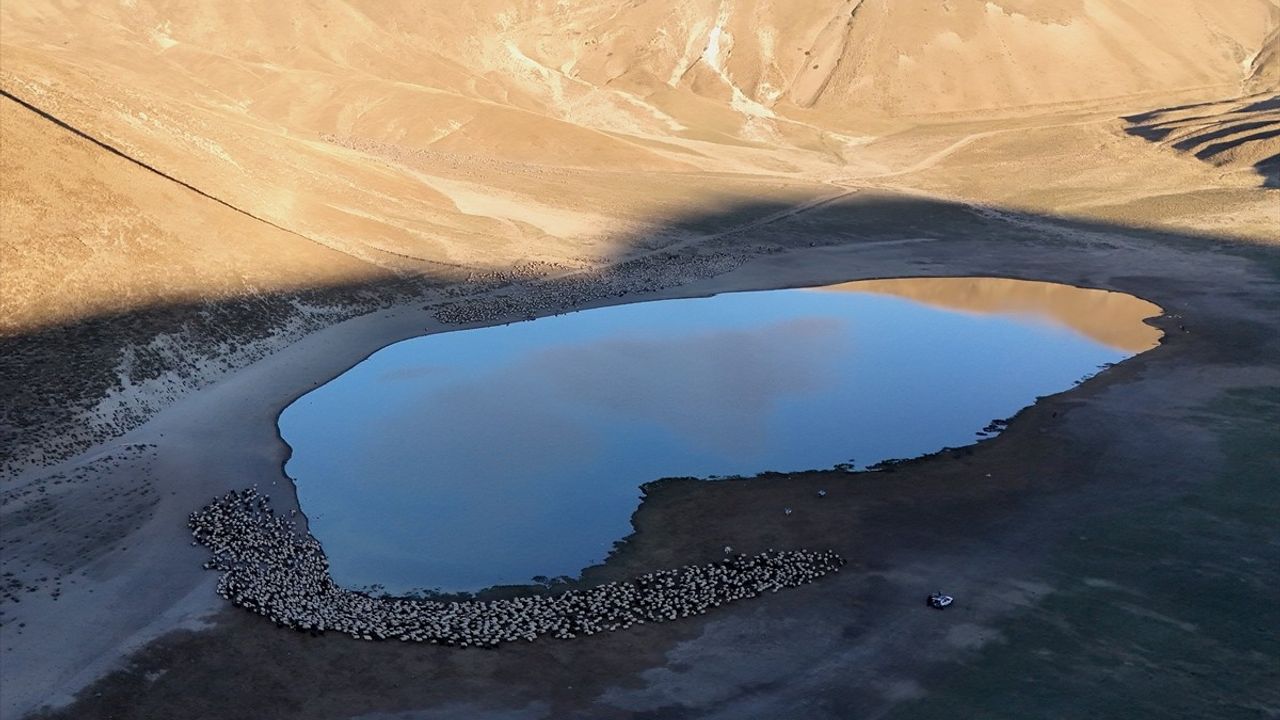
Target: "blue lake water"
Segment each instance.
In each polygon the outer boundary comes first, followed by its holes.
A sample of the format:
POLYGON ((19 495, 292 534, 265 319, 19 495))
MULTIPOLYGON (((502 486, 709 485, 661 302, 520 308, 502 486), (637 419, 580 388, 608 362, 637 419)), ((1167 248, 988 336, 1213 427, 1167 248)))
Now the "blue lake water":
POLYGON ((335 580, 348 587, 379 585, 396 594, 414 589, 474 590, 497 584, 526 583, 534 576, 574 575, 605 558, 615 541, 627 536, 643 482, 670 476, 740 475, 831 467, 855 459, 858 467, 974 442, 976 430, 1131 354, 1034 313, 976 313, 938 307, 880 293, 784 290, 643 303, 591 310, 508 325, 426 336, 393 344, 289 406, 280 417, 281 434, 294 451, 285 469, 296 482, 302 508, 328 555, 335 580))

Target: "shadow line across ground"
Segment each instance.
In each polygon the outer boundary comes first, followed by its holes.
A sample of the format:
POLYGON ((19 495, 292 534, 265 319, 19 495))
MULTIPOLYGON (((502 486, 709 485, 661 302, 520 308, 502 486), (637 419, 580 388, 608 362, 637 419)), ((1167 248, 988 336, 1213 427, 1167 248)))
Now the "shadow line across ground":
MULTIPOLYGON (((135 481, 158 490, 139 526, 113 525, 94 541, 124 558, 56 553, 93 518, 74 514, 12 522, 38 492, 70 512, 87 485, 49 482, 32 469, 6 482, 6 557, 103 591, 96 599, 67 588, 62 603, 46 601, 53 582, 21 577, 40 589, 6 611, 55 644, 89 616, 99 631, 68 652, 111 656, 157 616, 205 582, 196 551, 156 551, 161 543, 182 542, 186 513, 226 489, 283 481, 273 417, 287 401, 396 338, 443 327, 434 316, 447 302, 488 308, 490 323, 615 302, 891 276, 986 275, 1046 280, 1129 292, 1164 306, 1165 343, 1072 391, 1040 401, 995 440, 905 464, 888 473, 798 473, 727 482, 674 481, 651 486, 623 550, 583 577, 587 584, 711 558, 722 547, 831 547, 851 560, 839 579, 694 620, 568 642, 540 642, 485 652, 302 636, 228 609, 215 613, 210 628, 165 633, 44 717, 614 717, 842 717, 1099 716, 1239 717, 1280 703, 1275 667, 1280 611, 1264 589, 1280 584, 1280 552, 1268 526, 1280 507, 1280 437, 1280 251, 1228 239, 1044 217, 867 189, 767 224, 749 222, 785 209, 761 202, 670 220, 671 234, 707 233, 708 240, 643 254, 607 269, 549 279, 504 278, 467 290, 459 277, 401 278, 202 303, 181 303, 98 317, 0 340, 5 448, 25 452, 77 431, 66 453, 110 442, 152 443, 141 461, 103 469, 101 483, 135 481), (255 407, 215 402, 181 434, 152 438, 140 410, 87 429, 77 415, 114 387, 163 378, 176 404, 227 392, 256 368, 325 350, 334 356, 320 364, 261 373, 282 383, 255 407), (333 321, 355 317, 364 346, 305 345, 333 321), (931 614, 918 599, 939 582, 963 599, 952 612, 931 614), (205 373, 216 357, 240 351, 246 370, 205 373), (106 613, 123 593, 137 595, 135 607, 106 613), (819 486, 831 492, 821 506, 806 501, 819 486)), ((96 679, 63 658, 22 657, 4 650, 5 691, 25 692, 32 706, 59 699, 61 690, 96 679)), ((102 508, 121 513, 138 506, 114 496, 102 508)))

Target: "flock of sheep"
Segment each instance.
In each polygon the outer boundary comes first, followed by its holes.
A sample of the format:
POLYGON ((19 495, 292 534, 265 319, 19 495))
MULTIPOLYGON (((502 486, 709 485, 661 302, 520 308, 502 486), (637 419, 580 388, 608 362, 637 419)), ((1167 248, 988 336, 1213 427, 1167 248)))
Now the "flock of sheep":
POLYGON ((648 573, 625 582, 613 582, 587 589, 487 601, 471 600, 452 602, 406 598, 376 597, 338 587, 329 575, 327 559, 318 541, 298 528, 294 521, 273 512, 267 496, 252 489, 226 494, 190 516, 189 525, 196 541, 214 554, 204 567, 222 572, 217 591, 236 605, 272 619, 279 625, 313 633, 337 632, 368 640, 392 639, 462 646, 485 647, 547 635, 565 639, 702 614, 722 604, 812 582, 840 568, 846 561, 833 551, 771 551, 752 556, 738 555, 720 562, 648 573))

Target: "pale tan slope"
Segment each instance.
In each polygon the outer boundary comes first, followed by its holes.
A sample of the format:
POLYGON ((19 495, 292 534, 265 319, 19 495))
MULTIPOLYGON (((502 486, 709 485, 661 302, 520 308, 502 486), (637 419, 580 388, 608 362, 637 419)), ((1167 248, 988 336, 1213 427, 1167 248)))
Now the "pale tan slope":
POLYGON ((1280 191, 1260 187, 1262 179, 1254 172, 1223 171, 1186 153, 1173 152, 1128 133, 1129 123, 1108 113, 1090 113, 1081 115, 1063 115, 1017 124, 962 123, 914 128, 879 141, 868 148, 882 166, 906 168, 883 174, 852 174, 847 182, 876 184, 913 192, 972 201, 994 213, 1019 212, 1121 225, 1206 233, 1273 244, 1280 236, 1280 191))
POLYGON ((271 227, 203 197, 57 127, 7 99, 0 99, 0 123, 5 137, 0 146, 0 257, 0 334, 14 333, 77 319, 161 304, 250 294, 265 288, 306 288, 378 277, 377 269, 281 229, 271 227))
POLYGON ((1280 88, 1275 88, 1272 93, 1217 103, 1206 103, 1149 112, 1125 118, 1131 123, 1127 131, 1175 152, 1185 153, 1224 169, 1258 175, 1260 181, 1270 187, 1280 187, 1280 88))
MULTIPOLYGON (((1280 21, 1276 21, 1261 46, 1248 60, 1247 65, 1248 76, 1244 84, 1244 94, 1255 94, 1280 91, 1280 21)), ((1279 1, 1276 7, 1280 7, 1279 1)))
MULTIPOLYGON (((53 82, 74 67, 82 76, 68 81, 73 93, 85 86, 129 104, 166 97, 258 127, 271 139, 329 133, 445 150, 467 149, 553 165, 605 167, 611 164, 658 171, 708 169, 717 158, 693 164, 617 134, 703 142, 779 144, 822 153, 848 140, 843 131, 880 128, 886 116, 985 111, 1026 114, 1028 107, 1239 86, 1243 63, 1259 50, 1279 11, 1271 0, 1171 3, 1129 0, 926 4, 831 0, 800 4, 771 0, 704 0, 626 4, 503 0, 458 4, 420 4, 383 0, 191 5, 140 0, 98 6, 90 13, 39 2, 5 5, 0 40, 41 54, 7 57, 10 73, 53 82)), ((187 131, 210 132, 209 119, 191 117, 187 131)), ((107 126, 123 140, 130 128, 107 126)))
POLYGON ((1082 0, 1043 2, 1032 0, 992 0, 985 2, 951 0, 939 4, 864 0, 858 9, 842 56, 814 105, 835 110, 855 100, 898 115, 986 110, 1006 115, 1028 107, 1239 84, 1240 62, 1259 46, 1268 29, 1277 25, 1277 8, 1270 2, 1203 3, 1082 0))
POLYGON ((1260 47, 1268 31, 1277 25, 1277 7, 1270 1, 1152 3, 1139 0, 976 1, 959 0, 937 3, 908 3, 878 0, 802 3, 762 0, 739 2, 706 0, 681 4, 651 3, 621 8, 609 26, 587 33, 583 42, 590 52, 547 56, 548 65, 569 60, 582 77, 596 84, 619 81, 643 90, 658 81, 677 81, 700 93, 731 100, 732 92, 717 79, 717 65, 747 100, 784 113, 790 104, 825 111, 833 125, 846 117, 894 116, 993 110, 1005 115, 1026 112, 1030 107, 1210 88, 1236 88, 1242 79, 1241 63, 1260 47), (706 41, 689 40, 715 32, 715 53, 706 41))
POLYGON ((366 19, 361 26, 349 14, 331 19, 318 7, 293 7, 294 16, 262 7, 250 14, 222 5, 216 18, 138 2, 133 8, 110 6, 99 12, 33 12, 35 4, 5 5, 3 87, 55 116, 212 195, 358 259, 398 272, 423 272, 438 263, 499 267, 514 257, 537 252, 543 233, 529 233, 483 214, 463 212, 451 198, 406 171, 322 141, 325 132, 400 142, 409 137, 411 146, 465 147, 479 156, 571 165, 605 155, 632 168, 673 171, 681 168, 649 150, 602 133, 483 98, 510 96, 471 72, 460 84, 475 83, 478 96, 469 97, 410 83, 416 65, 432 79, 450 81, 449 64, 421 51, 420 35, 402 43, 366 19), (349 47, 335 31, 332 41, 288 28, 322 29, 327 22, 360 30, 349 47), (188 24, 168 35, 169 16, 188 24), (184 31, 206 46, 186 41, 184 31))
POLYGON ((1128 133, 1159 144, 1166 149, 1189 155, 1227 171, 1255 175, 1267 187, 1280 188, 1280 24, 1275 24, 1258 49, 1240 64, 1245 75, 1240 96, 1218 101, 1197 103, 1148 111, 1126 117, 1128 133))
MULTIPOLYGON (((155 163, 200 189, 195 191, 89 141, 7 98, 0 98, 0 229, 0 334, 12 334, 89 317, 173 303, 181 304, 258 293, 355 283, 404 274, 453 275, 466 268, 509 267, 524 261, 552 262, 566 269, 608 261, 696 236, 693 230, 682 233, 669 225, 685 216, 753 201, 796 204, 833 191, 826 186, 766 178, 724 178, 709 184, 706 177, 553 171, 543 167, 366 143, 346 147, 337 137, 311 143, 326 156, 350 157, 358 178, 388 176, 401 182, 364 200, 372 183, 356 190, 357 178, 337 174, 348 194, 334 193, 322 203, 291 188, 290 214, 262 200, 271 189, 246 185, 243 195, 186 170, 191 165, 155 163), (433 256, 437 262, 462 264, 443 267, 372 247, 386 248, 398 239, 378 234, 388 227, 423 227, 423 197, 441 199, 448 228, 436 232, 450 243, 433 256)), ((404 251, 425 254, 429 247, 422 236, 409 238, 404 251)))
MULTIPOLYGON (((506 234, 501 224, 480 216, 460 214, 452 199, 397 168, 373 162, 322 140, 319 132, 281 124, 290 118, 266 118, 221 105, 219 96, 202 91, 185 75, 106 73, 12 47, 7 51, 3 77, 5 87, 38 107, 152 165, 219 198, 354 257, 394 270, 420 271, 424 262, 499 264, 528 238, 506 234)), ((414 103, 401 103, 400 114, 413 119, 414 103)))
MULTIPOLYGON (((216 197, 358 259, 398 272, 428 272, 433 263, 498 268, 517 258, 555 259, 573 255, 610 256, 617 250, 611 238, 632 228, 598 223, 598 206, 569 228, 594 227, 594 232, 566 238, 539 228, 515 224, 501 210, 520 198, 498 198, 496 218, 474 203, 474 192, 455 199, 421 175, 437 170, 418 166, 412 172, 347 149, 365 144, 450 154, 442 175, 469 164, 483 173, 496 162, 616 173, 617 197, 610 203, 644 215, 645 193, 626 188, 636 171, 676 174, 741 167, 715 159, 723 155, 667 145, 650 136, 627 137, 609 129, 630 128, 623 113, 599 111, 599 128, 568 121, 592 103, 566 100, 553 112, 526 88, 547 92, 547 78, 525 72, 500 37, 483 33, 492 13, 454 18, 443 11, 425 19, 413 5, 372 4, 361 12, 334 2, 264 8, 211 6, 187 13, 184 7, 140 2, 83 13, 35 3, 3 6, 3 87, 53 115, 216 197), (487 67, 467 67, 467 60, 486 61, 487 67)), ((691 183, 683 212, 697 205, 706 182, 691 183)), ((770 169, 797 170, 764 152, 761 164, 770 169)), ((584 181, 599 187, 599 176, 584 181)))
POLYGON ((97 5, 93 12, 36 0, 0 7, 7 85, 48 96, 39 98, 144 158, 175 167, 238 205, 254 204, 278 222, 318 213, 326 224, 307 233, 335 247, 384 264, 377 250, 431 258, 447 255, 445 234, 478 241, 445 218, 453 211, 445 200, 421 188, 411 208, 421 225, 369 225, 386 214, 403 218, 409 208, 383 208, 377 196, 392 188, 402 204, 410 195, 399 180, 371 174, 346 157, 327 157, 312 141, 326 135, 562 167, 680 172, 745 171, 821 174, 824 166, 856 162, 857 149, 868 137, 903 127, 897 116, 936 113, 1026 114, 1031 108, 1171 92, 1213 97, 1242 82, 1242 63, 1256 55, 1278 12, 1273 0, 1171 3, 1132 0, 922 4, 835 0, 799 4, 777 0, 702 0, 632 4, 499 0, 458 4, 324 0, 262 4, 201 4, 143 0, 97 5), (362 229, 371 235, 361 246, 325 228, 337 220, 336 230, 362 229), (357 200, 363 219, 346 218, 334 196, 357 200))
MULTIPOLYGON (((806 205, 857 183, 895 184, 1019 207, 1117 217, 1116 201, 1129 206, 1208 185, 1246 192, 1198 163, 1147 157, 1116 139, 1113 125, 1072 126, 1142 110, 1222 97, 1264 81, 1273 64, 1280 8, 1274 0, 1156 2, 1152 0, 1013 0, 894 3, 887 0, 664 0, 630 4, 533 0, 421 3, 404 0, 285 0, 273 3, 202 3, 138 0, 83 5, 47 0, 0 3, 0 87, 59 120, 209 197, 157 202, 164 180, 88 144, 63 159, 45 149, 65 145, 67 132, 22 108, 6 106, 6 258, 6 326, 24 326, 43 316, 50 322, 107 308, 365 277, 499 269, 527 260, 563 269, 612 260, 697 237, 696 217, 749 203, 806 205), (116 258, 106 247, 87 253, 70 240, 94 228, 115 228, 116 258), (113 199, 72 220, 47 215, 80 204, 87 187, 113 199), (253 217, 262 219, 261 237, 292 239, 253 244, 253 217)), ((1258 196, 1243 195, 1196 217, 1225 217, 1258 196)), ((1178 218, 1157 208, 1133 213, 1178 218)))

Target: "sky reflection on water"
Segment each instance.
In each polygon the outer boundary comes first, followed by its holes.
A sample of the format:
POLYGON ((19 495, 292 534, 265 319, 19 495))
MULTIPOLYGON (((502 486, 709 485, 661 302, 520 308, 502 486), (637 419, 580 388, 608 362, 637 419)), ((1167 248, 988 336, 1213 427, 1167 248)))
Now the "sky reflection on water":
POLYGON ((535 575, 573 575, 606 556, 614 541, 627 536, 642 482, 669 476, 739 475, 827 467, 856 458, 858 466, 970 443, 989 420, 1010 416, 1040 395, 1061 391, 1100 366, 1132 355, 1031 315, 960 313, 885 294, 784 290, 623 305, 496 327, 421 337, 392 345, 286 408, 280 419, 281 433, 294 451, 285 471, 296 480, 302 507, 329 557, 336 582, 351 587, 381 584, 394 593, 419 588, 473 590, 496 584, 526 582, 535 575))

